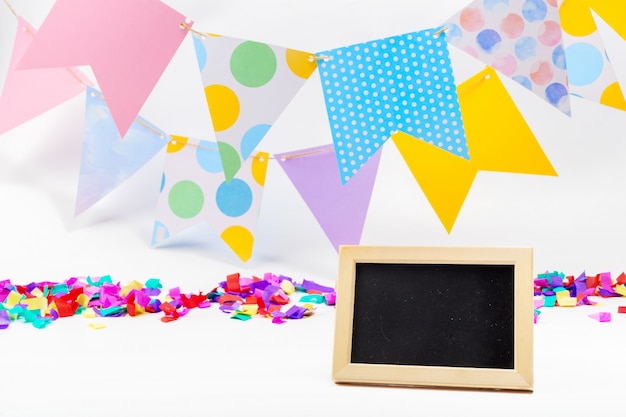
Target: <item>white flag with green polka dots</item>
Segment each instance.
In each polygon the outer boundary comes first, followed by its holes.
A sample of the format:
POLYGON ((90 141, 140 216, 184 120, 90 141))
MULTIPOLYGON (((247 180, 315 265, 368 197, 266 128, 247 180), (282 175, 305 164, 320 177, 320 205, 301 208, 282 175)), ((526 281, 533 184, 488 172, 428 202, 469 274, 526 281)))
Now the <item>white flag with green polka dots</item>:
POLYGON ((344 184, 376 153, 395 131, 401 131, 430 143, 465 159, 469 157, 459 103, 446 41, 440 28, 421 31, 321 52, 316 55, 322 58, 319 64, 320 77, 341 177, 344 184))
POLYGON ((235 177, 230 182, 225 181, 223 169, 216 142, 197 140, 172 135, 172 140, 168 145, 152 240, 153 246, 192 226, 205 221, 214 229, 243 262, 247 261, 251 258, 254 242, 254 233, 262 198, 269 154, 257 152, 245 161, 235 177))
POLYGON ((193 35, 194 42, 198 63, 226 180, 230 182, 290 102, 318 66, 312 53, 274 46, 263 43, 216 35, 205 36, 193 35))

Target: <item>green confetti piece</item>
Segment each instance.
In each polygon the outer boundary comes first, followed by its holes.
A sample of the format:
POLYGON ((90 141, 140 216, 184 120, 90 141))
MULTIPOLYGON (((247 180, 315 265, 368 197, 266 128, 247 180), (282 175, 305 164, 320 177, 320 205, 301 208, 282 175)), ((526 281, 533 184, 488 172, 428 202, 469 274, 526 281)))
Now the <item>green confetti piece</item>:
POLYGON ((325 298, 323 295, 315 294, 309 294, 301 297, 299 301, 302 302, 308 302, 317 304, 321 304, 325 303, 325 298))
POLYGON ((162 288, 162 284, 161 284, 159 279, 155 278, 152 278, 150 279, 145 282, 146 288, 153 289, 160 289, 162 288))
POLYGON ((40 317, 35 311, 27 310, 25 310, 23 314, 23 315, 25 322, 25 323, 29 323, 34 322, 40 317))
POLYGON ((52 323, 53 320, 49 318, 47 318, 39 317, 39 318, 33 321, 33 323, 32 323, 35 328, 42 329, 44 328, 51 323, 52 323))
POLYGON ((109 274, 105 276, 101 276, 98 281, 93 281, 91 277, 89 275, 86 280, 87 280, 88 284, 93 286, 100 287, 104 284, 106 283, 113 284, 112 279, 109 274))
POLYGON ((116 314, 122 312, 126 312, 125 308, 118 306, 111 306, 113 307, 103 308, 99 310, 99 311, 101 315, 106 317, 107 316, 116 314))
POLYGON ((50 291, 52 295, 55 295, 60 293, 65 294, 67 294, 69 291, 67 284, 63 283, 61 284, 57 284, 53 286, 52 285, 51 291, 50 291))
POLYGON ((231 319, 237 319, 242 321, 246 321, 251 319, 251 316, 245 314, 241 314, 239 313, 231 316, 231 319))

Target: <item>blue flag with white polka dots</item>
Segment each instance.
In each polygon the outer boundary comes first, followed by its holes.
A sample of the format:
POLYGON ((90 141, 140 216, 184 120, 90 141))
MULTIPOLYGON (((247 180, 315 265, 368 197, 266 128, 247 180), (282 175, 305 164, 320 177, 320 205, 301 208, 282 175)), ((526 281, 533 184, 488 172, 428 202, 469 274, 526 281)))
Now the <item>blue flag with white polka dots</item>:
POLYGON ((430 29, 326 51, 318 53, 320 77, 334 145, 342 182, 346 184, 365 162, 374 155, 396 130, 416 137, 466 159, 469 157, 458 98, 445 37, 440 29, 430 29))

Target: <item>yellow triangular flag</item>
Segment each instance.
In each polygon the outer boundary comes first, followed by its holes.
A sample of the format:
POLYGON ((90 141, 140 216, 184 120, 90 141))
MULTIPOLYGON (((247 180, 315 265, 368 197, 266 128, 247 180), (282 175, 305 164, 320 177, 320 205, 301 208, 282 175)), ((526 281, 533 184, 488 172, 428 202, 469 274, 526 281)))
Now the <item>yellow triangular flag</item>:
POLYGON ((539 144, 530 128, 494 70, 488 67, 460 85, 458 89, 459 99, 471 161, 478 170, 556 176, 556 172, 539 144))
POLYGON ((622 0, 582 0, 595 12, 614 30, 624 39, 626 40, 626 19, 623 18, 626 14, 626 3, 622 0))
POLYGON ((469 161, 454 155, 422 140, 401 132, 391 135, 393 140, 415 178, 446 230, 450 233, 467 196, 478 171, 492 171, 557 176, 556 172, 537 141, 534 135, 493 69, 489 67, 464 82, 457 88, 470 157, 469 161))
POLYGON ((471 162, 433 145, 402 132, 398 132, 392 135, 391 137, 412 173, 446 230, 450 233, 475 177, 477 170, 471 162))

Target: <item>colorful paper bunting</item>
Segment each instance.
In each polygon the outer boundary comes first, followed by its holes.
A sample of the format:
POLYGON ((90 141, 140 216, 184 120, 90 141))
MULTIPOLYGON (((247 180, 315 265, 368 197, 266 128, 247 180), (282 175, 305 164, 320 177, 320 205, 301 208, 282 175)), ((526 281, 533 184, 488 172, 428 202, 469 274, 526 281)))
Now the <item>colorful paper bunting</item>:
POLYGON ((614 71, 604 48, 604 44, 586 0, 567 0, 562 2, 559 10, 562 25, 568 76, 571 94, 589 100, 617 109, 626 110, 626 102, 614 71))
POLYGON ((90 0, 57 0, 18 65, 18 69, 27 69, 90 65, 110 109, 121 136, 125 135, 149 95, 176 52, 188 31, 182 24, 193 25, 186 21, 184 16, 158 0, 90 0))
POLYGON ((467 159, 468 155, 463 125, 446 41, 440 30, 431 29, 321 52, 318 54, 322 86, 342 181, 344 185, 380 148, 394 131, 401 131, 420 138, 444 150, 467 159))
POLYGON ((317 67, 311 53, 261 43, 223 36, 194 36, 194 44, 209 109, 218 144, 219 152, 226 181, 230 182, 302 86, 317 67))
POLYGON ((291 181, 313 214, 334 247, 337 251, 340 244, 358 244, 360 241, 378 168, 380 157, 380 152, 375 153, 347 185, 343 185, 341 180, 336 158, 332 146, 322 146, 313 148, 275 155, 276 159, 291 181))
POLYGON ((93 205, 130 177, 148 162, 168 144, 169 136, 141 117, 137 117, 125 136, 121 138, 110 113, 109 109, 103 99, 101 93, 89 86, 86 97, 85 124, 77 195, 75 209, 75 215, 80 214, 93 205))
POLYGON ((464 118, 468 147, 472 157, 469 161, 451 154, 429 144, 403 133, 398 133, 392 136, 393 140, 414 176, 445 228, 450 233, 476 175, 479 170, 557 176, 555 171, 526 122, 495 72, 492 68, 487 68, 458 86, 459 99, 464 118))
POLYGON ((570 107, 567 72, 561 35, 561 27, 556 0, 529 0, 491 1, 475 0, 445 22, 447 28, 446 37, 450 43, 514 80, 564 113, 570 116, 570 107))
POLYGON ((182 137, 172 136, 173 140, 168 144, 161 189, 157 209, 157 218, 154 225, 152 244, 157 244, 185 229, 206 220, 243 262, 250 260, 254 243, 254 233, 262 197, 269 154, 259 152, 249 158, 244 164, 236 177, 229 182, 225 181, 217 143, 203 140, 192 140, 182 137))
POLYGON ((22 18, 18 18, 17 30, 9 66, 0 98, 0 135, 68 100, 85 91, 85 86, 92 84, 80 70, 74 67, 45 69, 21 70, 16 69, 18 63, 34 38, 36 30, 22 18))

